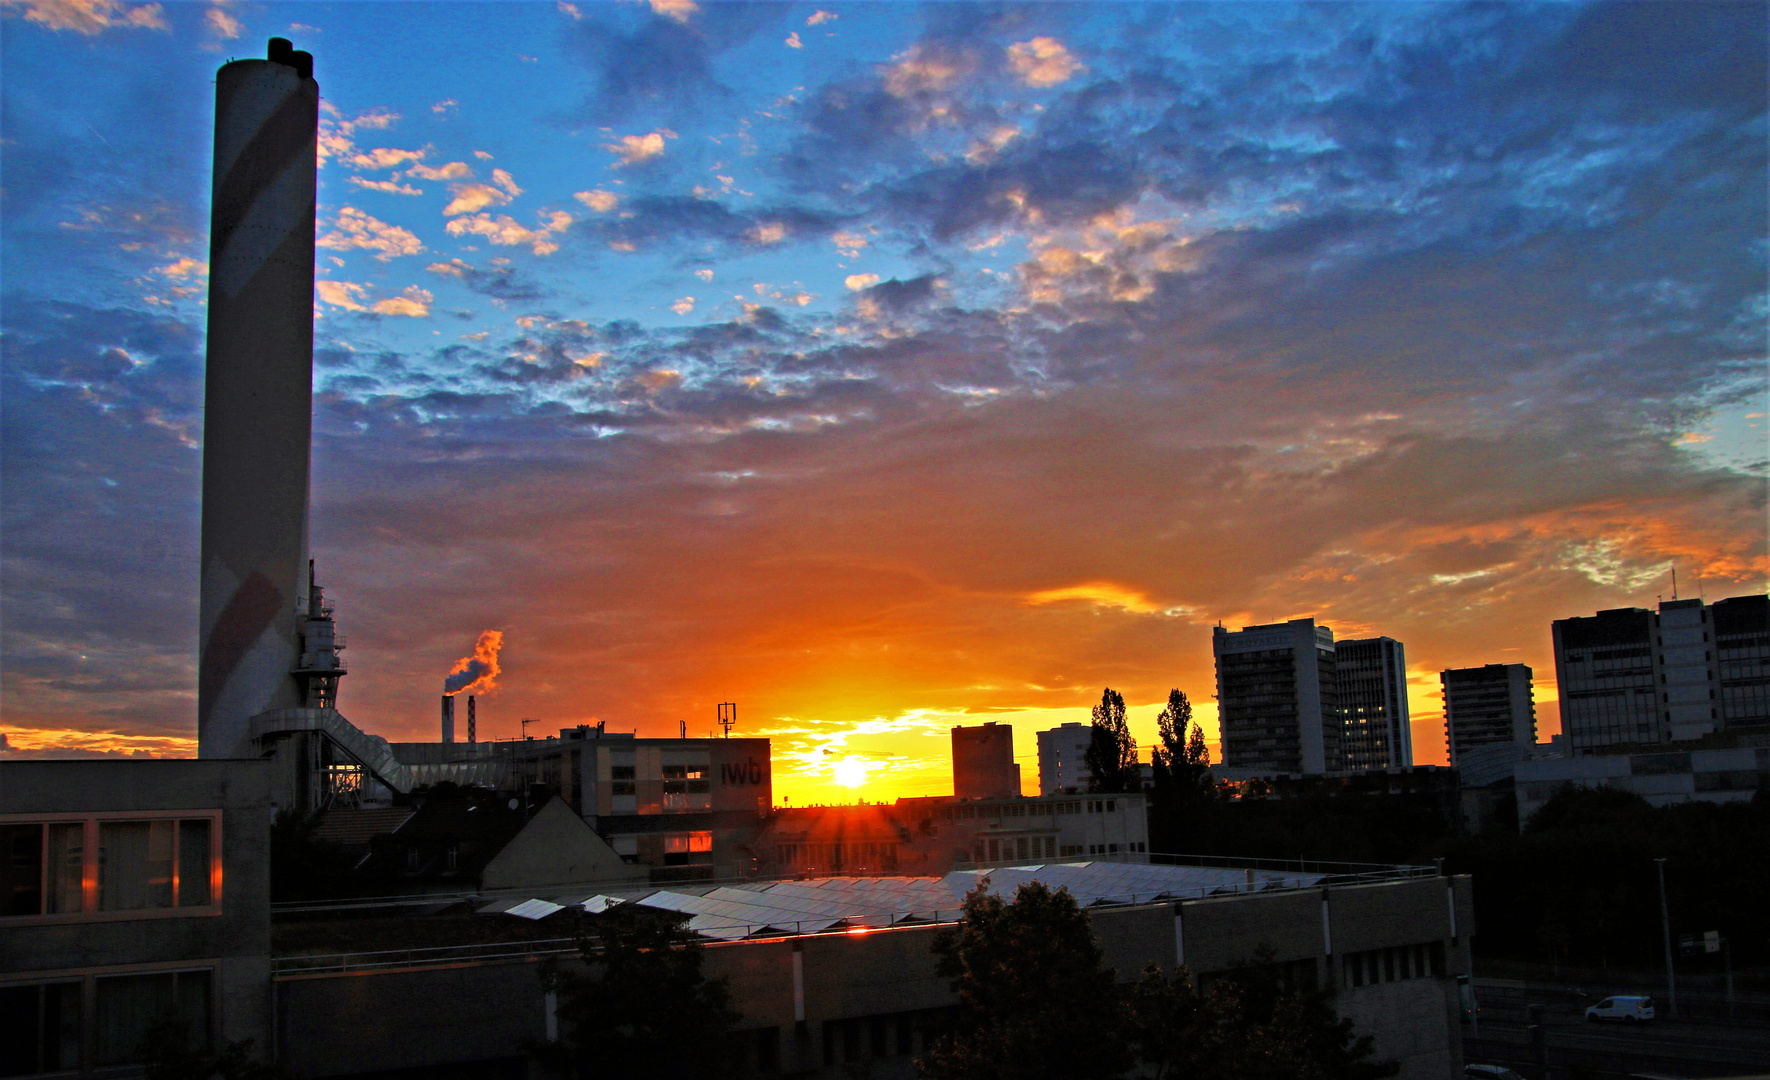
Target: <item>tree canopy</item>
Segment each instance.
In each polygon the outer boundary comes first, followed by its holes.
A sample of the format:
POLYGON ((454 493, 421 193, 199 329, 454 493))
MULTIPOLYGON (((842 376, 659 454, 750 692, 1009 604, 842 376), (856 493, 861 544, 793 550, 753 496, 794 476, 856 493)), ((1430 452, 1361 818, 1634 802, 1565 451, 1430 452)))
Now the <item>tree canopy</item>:
POLYGON ((1103 967, 1103 954, 1087 918, 1066 890, 1052 891, 1037 881, 1020 885, 1012 904, 979 888, 967 895, 959 923, 937 935, 933 948, 939 959, 938 973, 950 978, 959 1003, 956 1027, 918 1063, 922 1076, 930 1080, 1099 1080, 1119 1076, 1131 1063, 1119 1033, 1120 999, 1113 973, 1103 967))
POLYGON ((1133 987, 1119 987, 1084 913, 1065 890, 1052 891, 1037 881, 1022 884, 1011 903, 980 888, 967 895, 961 922, 937 935, 933 948, 959 999, 957 1023, 918 1064, 923 1080, 1108 1080, 1128 1073, 1159 1078, 1210 1077, 1222 1080, 1379 1080, 1397 1073, 1396 1063, 1373 1061, 1373 1039, 1355 1035, 1351 1021, 1337 1018, 1324 992, 1284 982, 1285 966, 1273 964, 1270 950, 1261 950, 1251 962, 1216 976, 1201 994, 1183 967, 1170 978, 1151 965, 1133 987))
POLYGON ((1283 985, 1267 950, 1253 961, 1214 979, 1206 993, 1197 992, 1184 966, 1170 979, 1152 965, 1131 991, 1127 1035, 1145 1069, 1155 1078, 1206 1076, 1226 1080, 1380 1080, 1400 1071, 1395 1061, 1375 1061, 1372 1037, 1354 1035, 1352 1020, 1338 1018, 1322 991, 1283 985))
POLYGON ((588 968, 584 973, 554 966, 543 972, 544 987, 558 994, 561 1042, 536 1047, 536 1057, 559 1074, 581 1080, 608 1077, 636 1078, 723 1077, 734 1075, 728 1033, 739 1018, 725 981, 705 978, 700 940, 683 926, 688 916, 622 905, 602 913, 579 937, 580 952, 588 968))
POLYGON ((1089 769, 1089 791, 1096 793, 1119 793, 1139 790, 1140 786, 1136 744, 1129 733, 1123 696, 1110 688, 1105 688, 1100 703, 1092 709, 1092 722, 1089 745, 1085 753, 1085 761, 1089 769))

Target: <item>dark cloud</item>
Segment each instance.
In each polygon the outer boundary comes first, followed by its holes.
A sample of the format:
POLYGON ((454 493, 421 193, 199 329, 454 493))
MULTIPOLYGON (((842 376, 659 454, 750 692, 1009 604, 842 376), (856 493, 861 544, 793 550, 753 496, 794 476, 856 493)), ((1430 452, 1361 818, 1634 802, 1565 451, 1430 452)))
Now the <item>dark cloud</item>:
POLYGON ((899 313, 927 304, 938 296, 940 279, 937 274, 926 274, 904 281, 893 278, 869 287, 862 294, 888 311, 899 313))
POLYGON ((706 3, 685 22, 641 9, 624 11, 603 5, 585 5, 587 17, 570 25, 566 32, 566 48, 589 71, 590 85, 584 101, 563 120, 576 127, 623 120, 638 111, 667 117, 681 109, 705 109, 709 101, 727 98, 731 93, 714 71, 719 54, 741 44, 787 17, 787 7, 773 3, 706 3))
POLYGON ((604 244, 617 242, 645 247, 672 240, 711 240, 726 244, 762 249, 784 241, 822 240, 832 228, 839 227, 846 218, 802 206, 786 205, 737 210, 724 201, 708 198, 657 195, 634 198, 619 219, 587 218, 573 226, 575 234, 592 236, 604 244))
POLYGON ((9 615, 0 634, 6 658, 0 689, 11 703, 8 720, 60 715, 67 724, 99 724, 116 731, 152 734, 194 725, 188 691, 195 676, 190 633, 194 629, 199 465, 200 334, 190 324, 131 311, 36 301, 10 293, 3 301, 6 332, 0 339, 0 482, 6 493, 0 520, 4 535, 0 598, 9 615))

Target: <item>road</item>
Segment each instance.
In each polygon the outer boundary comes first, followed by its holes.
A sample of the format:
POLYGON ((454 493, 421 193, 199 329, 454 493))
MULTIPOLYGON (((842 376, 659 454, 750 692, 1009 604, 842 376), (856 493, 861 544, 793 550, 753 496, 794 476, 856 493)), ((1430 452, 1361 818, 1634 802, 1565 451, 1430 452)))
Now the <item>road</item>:
MULTIPOLYGON (((1689 1020, 1662 1020, 1640 1025, 1586 1022, 1579 1002, 1544 995, 1542 1018, 1548 1061, 1556 1078, 1567 1076, 1567 1067, 1579 1063, 1602 1075, 1622 1076, 1631 1072, 1650 1071, 1691 1078, 1770 1073, 1770 1026, 1757 1021, 1689 1020)), ((1478 1034, 1464 1026, 1465 1059, 1472 1062, 1493 1062, 1516 1067, 1532 1063, 1529 1029, 1524 1013, 1524 997, 1499 993, 1485 995, 1478 1034)))

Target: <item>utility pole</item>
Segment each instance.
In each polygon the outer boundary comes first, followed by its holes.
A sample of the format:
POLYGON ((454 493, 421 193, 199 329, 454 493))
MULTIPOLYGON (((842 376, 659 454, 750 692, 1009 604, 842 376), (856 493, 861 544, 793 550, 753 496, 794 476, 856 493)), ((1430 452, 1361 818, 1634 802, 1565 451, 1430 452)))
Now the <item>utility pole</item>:
POLYGON ((1547 1062, 1546 1031, 1543 1022, 1543 1014, 1545 1007, 1541 1004, 1532 1003, 1526 1005, 1527 1034, 1538 1080, 1549 1080, 1549 1072, 1547 1062))
POLYGON ((1735 999, 1733 970, 1731 963, 1731 942, 1729 938, 1722 938, 1721 943, 1725 969, 1725 984, 1729 1019, 1737 1018, 1735 999))
POLYGON ((1672 946, 1669 928, 1669 911, 1666 892, 1664 871, 1667 860, 1663 858, 1656 858, 1662 913, 1662 925, 1668 986, 1668 1016, 1677 1017, 1677 1005, 1672 946))

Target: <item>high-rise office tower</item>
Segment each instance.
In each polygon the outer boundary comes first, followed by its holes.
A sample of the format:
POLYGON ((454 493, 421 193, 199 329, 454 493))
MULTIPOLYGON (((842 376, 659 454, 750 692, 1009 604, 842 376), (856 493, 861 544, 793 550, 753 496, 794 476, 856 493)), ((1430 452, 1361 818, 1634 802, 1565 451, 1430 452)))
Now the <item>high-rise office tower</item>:
POLYGON ((1413 766, 1404 648, 1401 642, 1387 637, 1341 640, 1334 647, 1337 694, 1342 718, 1340 768, 1354 770, 1413 766))
POLYGON ((1770 725, 1770 595, 1733 597, 1717 602, 1710 609, 1718 668, 1720 715, 1729 729, 1770 725))
POLYGON ((1770 723, 1770 690, 1763 681, 1770 661, 1770 630, 1766 629, 1766 596, 1733 597, 1707 606, 1699 599, 1665 601, 1654 611, 1636 608, 1602 610, 1594 616, 1556 620, 1552 626, 1564 733, 1575 753, 1613 744, 1691 740, 1717 730, 1770 723))
POLYGON ((953 727, 951 731, 955 795, 960 798, 991 798, 1016 797, 1020 795, 1019 767, 1013 760, 1013 727, 990 722, 976 727, 953 727))
POLYGON ((1444 697, 1446 737, 1451 765, 1458 765, 1463 754, 1474 747, 1508 742, 1531 748, 1537 743, 1531 668, 1522 664, 1489 664, 1481 667, 1443 670, 1440 677, 1444 697))
POLYGON ((1073 722, 1063 724, 1058 727, 1037 733, 1040 787, 1041 795, 1051 795, 1066 791, 1084 791, 1088 789, 1090 773, 1085 757, 1092 735, 1093 725, 1073 722))
POLYGON ((1341 722, 1336 683, 1335 646, 1331 628, 1317 626, 1312 618, 1277 624, 1249 626, 1233 633, 1220 626, 1212 629, 1224 769, 1257 773, 1320 773, 1339 767, 1341 722))

